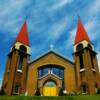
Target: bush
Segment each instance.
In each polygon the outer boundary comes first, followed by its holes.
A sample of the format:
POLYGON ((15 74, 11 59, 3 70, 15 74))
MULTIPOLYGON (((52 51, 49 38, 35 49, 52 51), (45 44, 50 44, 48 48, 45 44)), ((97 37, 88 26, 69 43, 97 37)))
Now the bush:
POLYGON ((0 95, 5 95, 5 93, 4 89, 1 89, 0 91, 0 95))
POLYGON ((63 96, 64 95, 63 90, 61 87, 59 94, 59 96, 63 96))
POLYGON ((40 91, 38 87, 35 94, 35 96, 40 96, 40 94, 41 96, 40 91))
POLYGON ((68 95, 75 96, 79 94, 75 91, 72 92, 68 95))
POLYGON ((100 88, 97 89, 97 94, 100 94, 100 88))

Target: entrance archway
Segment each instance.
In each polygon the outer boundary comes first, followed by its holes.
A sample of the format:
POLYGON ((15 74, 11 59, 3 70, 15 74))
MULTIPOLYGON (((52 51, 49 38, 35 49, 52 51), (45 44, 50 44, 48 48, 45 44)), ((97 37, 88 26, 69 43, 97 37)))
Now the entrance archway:
POLYGON ((55 82, 51 80, 50 80, 46 82, 43 87, 43 95, 46 96, 57 96, 57 86, 55 82))

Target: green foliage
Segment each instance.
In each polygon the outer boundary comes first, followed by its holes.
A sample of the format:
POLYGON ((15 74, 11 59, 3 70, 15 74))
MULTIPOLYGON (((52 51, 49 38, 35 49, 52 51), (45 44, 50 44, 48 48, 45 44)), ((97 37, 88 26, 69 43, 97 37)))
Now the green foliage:
POLYGON ((0 95, 5 95, 5 93, 4 89, 1 89, 0 91, 0 95))
POLYGON ((100 94, 100 88, 97 89, 97 94, 100 94))
POLYGON ((40 94, 41 96, 40 91, 38 87, 35 94, 35 96, 40 96, 40 94))
POLYGON ((63 89, 61 87, 59 94, 59 96, 64 96, 63 89))

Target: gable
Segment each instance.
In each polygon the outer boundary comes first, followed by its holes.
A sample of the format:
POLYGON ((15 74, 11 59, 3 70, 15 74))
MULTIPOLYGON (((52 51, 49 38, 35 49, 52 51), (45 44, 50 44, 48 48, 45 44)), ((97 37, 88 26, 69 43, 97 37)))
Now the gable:
POLYGON ((29 65, 33 64, 42 60, 47 61, 49 62, 47 63, 51 62, 55 62, 53 61, 55 60, 62 62, 61 61, 68 63, 72 65, 74 65, 74 63, 66 58, 60 54, 57 53, 53 51, 50 51, 46 53, 37 58, 36 59, 29 63, 29 65))

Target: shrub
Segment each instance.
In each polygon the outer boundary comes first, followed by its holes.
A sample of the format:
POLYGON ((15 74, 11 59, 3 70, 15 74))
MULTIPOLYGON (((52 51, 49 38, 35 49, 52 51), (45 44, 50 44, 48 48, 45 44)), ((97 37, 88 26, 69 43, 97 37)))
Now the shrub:
POLYGON ((63 96, 64 95, 63 90, 61 87, 59 94, 59 96, 63 96))
POLYGON ((40 94, 41 96, 40 91, 38 87, 35 94, 35 96, 40 96, 40 94))
POLYGON ((1 89, 0 91, 0 95, 5 95, 5 93, 4 89, 1 89))
POLYGON ((68 95, 75 96, 79 94, 75 91, 72 92, 68 95))
POLYGON ((97 94, 100 94, 100 88, 97 89, 97 94))

